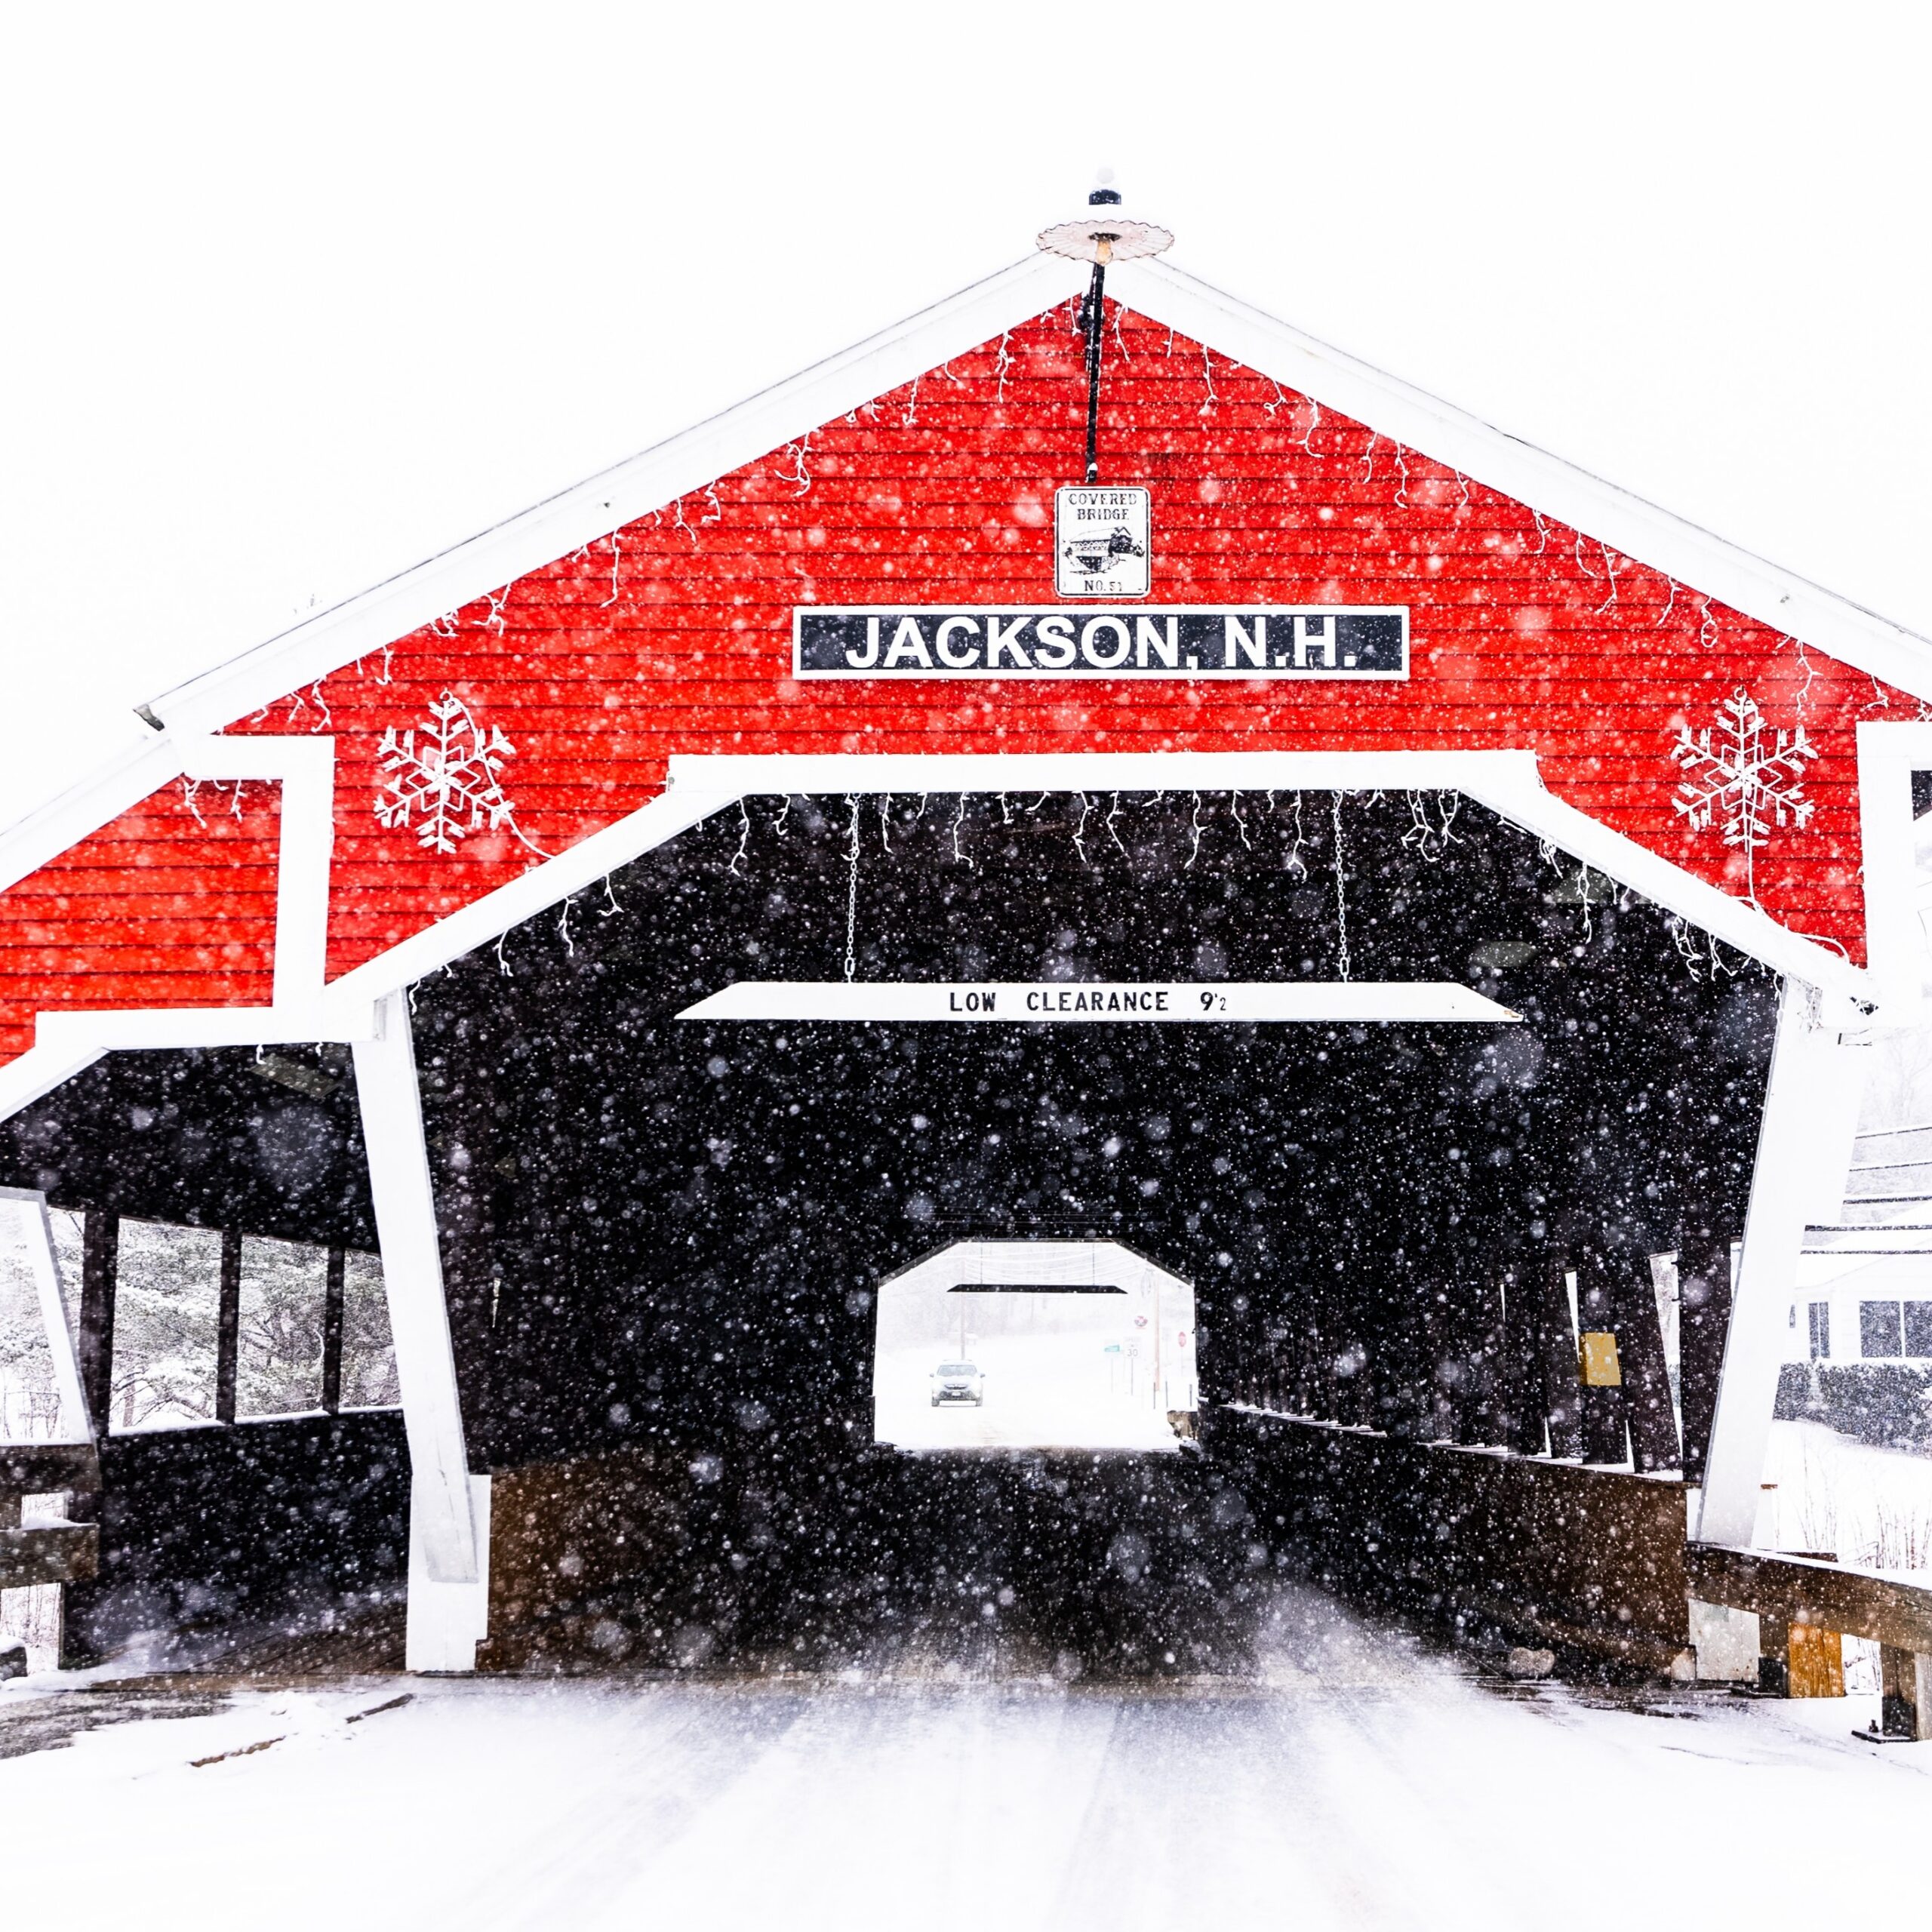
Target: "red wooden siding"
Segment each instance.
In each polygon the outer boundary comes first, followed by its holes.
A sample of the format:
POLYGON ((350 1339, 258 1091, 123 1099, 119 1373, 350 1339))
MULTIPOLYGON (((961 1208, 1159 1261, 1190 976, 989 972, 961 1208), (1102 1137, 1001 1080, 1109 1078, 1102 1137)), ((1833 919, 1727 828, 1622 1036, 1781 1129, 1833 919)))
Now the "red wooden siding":
MULTIPOLYGON (((1817 809, 1808 829, 1777 834, 1756 864, 1759 899, 1777 918, 1860 952, 1863 940, 1853 727, 1861 717, 1916 715, 1915 702, 1441 466, 1131 313, 1110 309, 1101 445, 1103 481, 1152 486, 1154 601, 1405 604, 1412 608, 1412 676, 1407 684, 805 683, 788 675, 794 604, 1051 602, 1052 491, 1080 475, 1084 399, 1079 340, 1069 304, 406 638, 233 728, 266 733, 330 730, 339 744, 331 972, 356 965, 537 861, 528 846, 503 830, 436 856, 375 819, 383 730, 419 724, 447 690, 514 744, 503 780, 527 840, 555 852, 652 797, 671 752, 1533 748, 1560 796, 1697 873, 1741 891, 1742 859, 1672 813, 1677 725, 1704 726, 1734 690, 1748 690, 1775 727, 1804 724, 1820 755, 1804 783, 1817 809)), ((164 983, 184 1002, 266 996, 254 872, 239 882, 253 969, 214 958, 191 909, 232 849, 152 803, 81 851, 172 842, 176 897, 112 909, 113 866, 91 872, 101 888, 62 924, 49 879, 80 864, 78 851, 22 887, 66 968, 92 976, 79 998, 146 1004, 164 983), (116 922, 147 916, 151 945, 116 922)), ((50 992, 48 974, 17 965, 17 946, 2 960, 11 1038, 50 992)))
POLYGON ((34 1016, 42 1011, 266 1003, 272 995, 280 788, 259 783, 188 785, 179 780, 78 844, 7 893, 0 922, 0 1060, 12 1058, 32 1045, 34 1016))

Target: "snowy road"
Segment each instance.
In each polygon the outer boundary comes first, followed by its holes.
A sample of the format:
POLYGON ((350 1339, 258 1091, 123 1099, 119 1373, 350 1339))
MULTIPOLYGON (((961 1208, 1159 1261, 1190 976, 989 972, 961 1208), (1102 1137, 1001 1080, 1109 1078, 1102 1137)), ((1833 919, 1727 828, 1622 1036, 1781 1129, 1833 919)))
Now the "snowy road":
MULTIPOLYGON (((124 1928, 304 1927, 952 1928, 1010 1932, 1211 1926, 1217 1916, 1304 1928, 1817 1925, 1854 1898, 1881 1921, 1924 1900, 1915 1867, 1932 1810, 1932 1746, 1878 1750, 1850 1739, 1869 1700, 1778 1706, 1686 1692, 1620 1704, 1551 1685, 1508 1690, 1294 1585, 1282 1586, 1251 1676, 1130 1687, 979 1681, 365 1681, 349 1687, 242 1694, 220 1712, 90 1731, 67 1748, 0 1760, 0 1863, 11 1924, 124 1928), (408 1690, 408 1705, 346 1722, 408 1690)), ((0 1694, 0 1727, 34 1694, 20 1684, 0 1694)))

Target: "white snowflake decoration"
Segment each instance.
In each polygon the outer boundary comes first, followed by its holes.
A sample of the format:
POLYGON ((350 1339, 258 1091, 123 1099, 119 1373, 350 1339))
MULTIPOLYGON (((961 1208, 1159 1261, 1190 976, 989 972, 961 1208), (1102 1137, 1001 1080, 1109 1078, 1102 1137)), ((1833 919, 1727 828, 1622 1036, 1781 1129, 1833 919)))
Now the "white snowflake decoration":
POLYGON ((463 837, 482 829, 515 828, 513 808, 500 783, 503 760, 515 751, 500 727, 491 726, 487 734, 463 701, 447 691, 429 706, 430 719, 398 735, 393 727, 386 729, 378 752, 388 778, 374 807, 380 823, 389 829, 414 826, 419 842, 424 849, 451 854, 463 837))
POLYGON ((1672 755, 1684 774, 1672 803, 1695 831, 1720 825, 1724 844, 1743 851, 1749 890, 1755 891, 1752 872, 1755 853, 1771 836, 1774 827, 1806 826, 1815 809, 1801 785, 1806 761, 1818 757, 1801 722, 1794 734, 1780 728, 1773 737, 1757 703, 1740 689, 1719 707, 1718 722, 1693 737, 1687 726, 1681 728, 1672 755))

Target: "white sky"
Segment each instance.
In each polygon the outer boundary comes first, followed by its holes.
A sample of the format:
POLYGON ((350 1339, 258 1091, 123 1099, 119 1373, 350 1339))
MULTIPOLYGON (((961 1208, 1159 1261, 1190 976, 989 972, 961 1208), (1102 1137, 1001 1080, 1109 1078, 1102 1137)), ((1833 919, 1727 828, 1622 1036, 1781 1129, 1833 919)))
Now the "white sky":
POLYGON ((129 708, 197 669, 1021 256, 1043 223, 1078 208, 1099 161, 1178 235, 1174 262, 1893 617, 1932 633, 1926 294, 1927 16, 1905 5, 1263 6, 992 5, 432 7, 13 7, 0 17, 0 823, 72 781, 137 726, 129 708))

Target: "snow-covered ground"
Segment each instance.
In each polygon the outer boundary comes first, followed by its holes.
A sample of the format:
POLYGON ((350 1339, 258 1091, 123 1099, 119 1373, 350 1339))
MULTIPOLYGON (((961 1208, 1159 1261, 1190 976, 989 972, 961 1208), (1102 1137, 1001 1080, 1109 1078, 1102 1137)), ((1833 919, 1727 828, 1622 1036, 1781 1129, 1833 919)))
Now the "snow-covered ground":
MULTIPOLYGON (((1923 1911, 1918 1848, 1932 1812, 1932 1746, 1866 1746, 1849 1734, 1875 1714, 1872 1698, 1782 1705, 1686 1691, 1620 1702, 1555 1686, 1500 1687, 1297 1586, 1283 1586, 1253 1675, 1145 1687, 1003 1681, 366 1680, 330 1688, 244 1692, 208 1714, 92 1730, 66 1748, 0 1760, 0 1860, 11 1924, 225 1932, 225 1927, 761 1927, 1063 1932, 1236 1923, 1318 1928, 1627 1927, 1633 1912, 1671 1925, 1804 1926, 1923 1911)), ((0 1747, 29 1703, 46 1701, 46 1680, 0 1691, 0 1747)))

